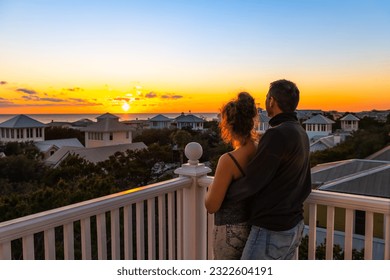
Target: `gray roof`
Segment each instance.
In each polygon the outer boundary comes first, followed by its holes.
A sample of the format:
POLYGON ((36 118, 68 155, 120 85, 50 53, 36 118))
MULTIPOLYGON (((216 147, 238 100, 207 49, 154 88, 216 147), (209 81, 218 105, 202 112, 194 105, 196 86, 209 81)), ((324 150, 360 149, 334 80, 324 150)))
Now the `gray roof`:
POLYGON ((264 123, 268 123, 270 119, 267 114, 268 113, 264 111, 260 113, 259 114, 259 118, 260 122, 264 123))
POLYGON ((92 120, 85 118, 83 119, 78 120, 74 122, 72 122, 72 124, 73 126, 84 127, 94 123, 92 120))
POLYGON ((383 161, 366 160, 358 159, 351 159, 353 160, 348 160, 317 165, 311 169, 312 179, 313 185, 319 186, 318 189, 322 190, 348 193, 381 197, 390 197, 390 163, 383 161))
POLYGON ((188 122, 195 123, 203 123, 204 121, 203 119, 191 114, 186 115, 182 114, 174 119, 176 120, 174 121, 179 122, 183 122, 190 123, 188 122))
POLYGON ((99 121, 105 119, 114 119, 119 120, 119 117, 109 113, 104 113, 106 114, 101 115, 96 118, 99 121))
POLYGON ((134 129, 125 124, 119 122, 118 119, 108 118, 104 118, 106 119, 102 119, 96 123, 90 125, 84 128, 82 128, 82 131, 89 132, 111 132, 126 131, 130 131, 134 129))
POLYGON ((163 115, 159 114, 160 115, 157 115, 149 119, 149 121, 165 122, 170 122, 173 120, 163 115))
POLYGON ((318 114, 303 122, 305 124, 331 124, 335 123, 334 121, 320 114, 318 114))
POLYGON ((61 148, 65 146, 72 147, 77 147, 82 148, 84 147, 81 143, 77 138, 67 138, 69 139, 64 139, 48 140, 35 142, 35 146, 41 151, 45 151, 49 150, 52 146, 56 146, 57 148, 61 148))
POLYGON ((367 159, 375 160, 390 161, 390 145, 385 147, 379 151, 367 157, 367 159))
POLYGON ((107 146, 90 148, 85 148, 63 147, 60 149, 45 161, 46 163, 55 167, 59 165, 61 161, 65 159, 68 155, 72 154, 73 155, 77 155, 82 158, 90 162, 95 163, 104 161, 108 159, 117 152, 124 152, 127 150, 139 150, 148 148, 143 142, 137 142, 135 143, 123 144, 107 146))
POLYGON ((360 121, 360 119, 355 116, 351 114, 349 114, 345 116, 340 119, 342 121, 360 121))
POLYGON ((348 177, 331 182, 321 186, 319 189, 322 190, 339 192, 362 195, 390 198, 390 162, 386 165, 382 166, 358 173, 348 177))
POLYGON ((334 135, 330 135, 328 136, 322 137, 318 139, 309 145, 312 146, 322 143, 325 147, 330 148, 334 147, 336 145, 335 142, 334 135))
POLYGON ((29 128, 46 127, 46 125, 28 116, 22 114, 14 117, 0 124, 0 127, 5 128, 29 128))

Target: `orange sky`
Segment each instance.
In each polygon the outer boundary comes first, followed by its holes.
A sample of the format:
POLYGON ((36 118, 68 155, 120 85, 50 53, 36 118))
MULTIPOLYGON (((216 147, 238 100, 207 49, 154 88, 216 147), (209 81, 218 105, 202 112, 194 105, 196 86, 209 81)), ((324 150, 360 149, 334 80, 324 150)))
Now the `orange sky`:
POLYGON ((20 1, 0 1, 0 114, 75 113, 121 113, 218 112, 219 108, 241 91, 247 91, 253 95, 260 107, 264 107, 264 99, 270 82, 283 78, 294 81, 301 90, 301 99, 298 109, 316 109, 354 112, 373 109, 382 110, 390 109, 390 38, 387 34, 390 29, 390 19, 387 13, 390 1, 336 1, 332 0, 308 1, 197 1, 106 1, 98 2, 61 0, 49 2, 18 0, 20 1))

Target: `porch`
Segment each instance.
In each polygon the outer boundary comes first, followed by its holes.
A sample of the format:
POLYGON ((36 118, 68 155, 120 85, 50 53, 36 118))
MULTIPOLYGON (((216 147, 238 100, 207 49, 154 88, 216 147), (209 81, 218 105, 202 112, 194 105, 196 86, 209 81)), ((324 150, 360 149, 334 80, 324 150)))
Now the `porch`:
MULTIPOLYGON (((204 195, 213 178, 207 175, 211 170, 197 160, 202 156, 202 150, 199 144, 191 143, 185 149, 188 162, 174 172, 180 176, 174 179, 67 206, 0 223, 0 259, 7 260, 15 258, 15 251, 22 252, 20 258, 25 260, 38 259, 63 259, 68 260, 79 259, 88 260, 93 259, 106 260, 131 259, 188 260, 195 259, 199 260, 212 259, 212 239, 213 215, 207 214, 204 205, 204 195)), ((306 201, 306 208, 308 212, 308 221, 307 225, 308 239, 307 254, 309 259, 315 259, 317 243, 317 210, 319 205, 326 208, 326 259, 333 259, 333 248, 335 244, 335 209, 343 209, 345 213, 344 247, 344 259, 352 259, 354 232, 354 212, 365 211, 364 259, 368 260, 373 258, 374 226, 374 215, 381 215, 383 223, 383 255, 381 259, 390 260, 390 199, 354 195, 314 190, 306 201)))

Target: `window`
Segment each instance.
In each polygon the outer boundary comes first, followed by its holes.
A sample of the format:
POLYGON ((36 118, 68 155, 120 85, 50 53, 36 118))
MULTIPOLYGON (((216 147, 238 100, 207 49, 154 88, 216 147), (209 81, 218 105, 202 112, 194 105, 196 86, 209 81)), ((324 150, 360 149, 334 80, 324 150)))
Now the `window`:
POLYGON ((112 141, 113 139, 113 133, 111 131, 109 135, 109 140, 112 141))

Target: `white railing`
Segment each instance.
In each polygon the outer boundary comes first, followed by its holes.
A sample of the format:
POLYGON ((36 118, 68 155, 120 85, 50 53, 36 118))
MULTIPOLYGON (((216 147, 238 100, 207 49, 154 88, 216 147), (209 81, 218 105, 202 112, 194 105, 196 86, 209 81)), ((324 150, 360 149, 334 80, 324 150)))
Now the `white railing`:
POLYGON ((191 161, 175 171, 181 176, 178 178, 67 206, 48 211, 0 223, 0 259, 20 258, 25 259, 152 259, 204 259, 208 258, 207 229, 207 213, 203 206, 205 189, 199 188, 197 182, 197 178, 205 175, 211 170, 202 164, 198 164, 198 159, 202 155, 202 151, 196 153, 196 148, 201 148, 198 143, 195 149, 195 154, 190 155, 191 161), (22 256, 14 256, 15 252, 21 252, 22 256))
MULTIPOLYGON (((214 178, 206 175, 211 170, 198 162, 202 154, 202 150, 199 144, 191 143, 185 148, 186 155, 190 160, 175 171, 180 176, 174 179, 44 212, 1 223, 0 224, 0 259, 20 258, 25 259, 212 259, 212 239, 213 215, 208 215, 204 206, 204 197, 207 188, 214 178), (22 252, 22 256, 15 256, 15 252, 22 252)), ((317 238, 317 205, 325 205, 327 209, 326 246, 326 259, 333 259, 335 208, 345 208, 345 259, 352 259, 352 247, 354 210, 366 211, 365 244, 364 259, 372 259, 374 213, 384 214, 384 252, 383 259, 390 259, 390 199, 378 198, 314 190, 306 201, 306 206, 309 211, 308 258, 315 259, 317 238)))
POLYGON ((322 205, 326 206, 326 259, 333 259, 333 252, 335 229, 334 231, 335 221, 335 208, 345 209, 344 254, 344 258, 348 260, 352 259, 354 219, 354 214, 356 210, 365 211, 365 224, 364 247, 364 259, 369 260, 373 259, 373 246, 374 214, 380 214, 384 216, 383 223, 384 255, 383 259, 390 260, 390 199, 349 194, 317 190, 313 190, 311 194, 306 201, 309 211, 309 230, 308 259, 315 259, 317 240, 316 234, 317 218, 317 206, 322 205))

